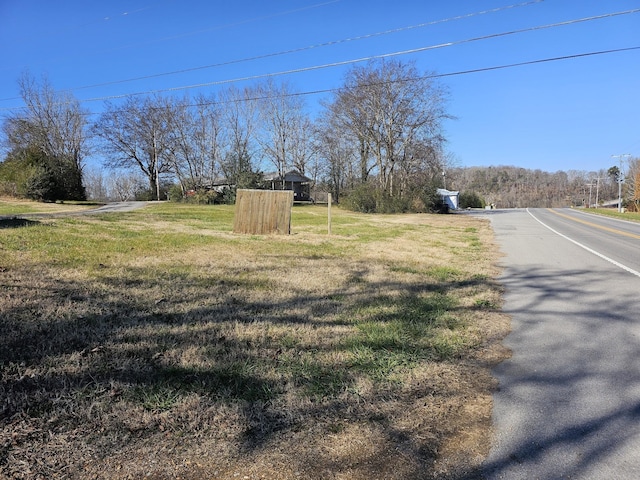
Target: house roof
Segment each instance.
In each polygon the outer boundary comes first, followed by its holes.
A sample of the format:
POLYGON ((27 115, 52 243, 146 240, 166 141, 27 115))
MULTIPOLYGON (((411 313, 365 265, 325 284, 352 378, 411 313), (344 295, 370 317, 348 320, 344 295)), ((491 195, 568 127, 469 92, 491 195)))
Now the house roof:
MULTIPOLYGON (((290 170, 284 174, 284 181, 289 182, 302 183, 311 182, 311 179, 307 177, 296 170, 290 170)), ((282 181, 282 178, 278 172, 273 172, 264 174, 264 179, 268 181, 282 181)))

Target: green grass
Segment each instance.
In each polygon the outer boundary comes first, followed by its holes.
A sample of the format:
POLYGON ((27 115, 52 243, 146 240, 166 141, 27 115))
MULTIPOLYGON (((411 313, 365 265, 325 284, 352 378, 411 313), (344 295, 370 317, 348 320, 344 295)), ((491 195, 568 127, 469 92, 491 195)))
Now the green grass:
POLYGON ((367 302, 348 315, 355 323, 358 334, 344 340, 345 348, 354 359, 352 366, 370 375, 377 381, 381 381, 396 373, 396 369, 414 366, 420 361, 437 359, 444 360, 458 354, 462 348, 470 346, 471 339, 462 340, 458 337, 453 338, 447 330, 463 330, 465 321, 454 313, 458 306, 455 296, 435 292, 416 296, 405 295, 399 298, 380 297, 367 302))
MULTIPOLYGON (((385 402, 402 400, 402 393, 435 365, 454 363, 478 350, 486 332, 475 321, 477 311, 492 313, 496 288, 485 274, 490 269, 481 235, 486 226, 468 225, 474 221, 462 216, 369 216, 333 209, 333 236, 326 235, 326 206, 294 207, 290 236, 248 236, 232 234, 233 207, 162 203, 134 212, 87 217, 39 219, 25 226, 15 225, 0 229, 0 329, 0 396, 10 400, 0 423, 6 431, 12 418, 25 418, 25 431, 46 429, 53 417, 57 429, 53 434, 78 447, 93 438, 105 457, 130 447, 131 434, 143 444, 164 440, 157 436, 159 424, 197 443, 203 432, 220 442, 239 442, 238 431, 248 443, 278 432, 311 432, 319 419, 344 431, 346 411, 373 408, 367 415, 375 416, 385 402)), ((52 442, 35 440, 27 445, 13 442, 8 448, 14 458, 59 458, 63 465, 81 465, 82 448, 62 455, 52 442)), ((3 459, 0 453, 0 474, 15 474, 3 459)))
POLYGON ((0 201, 0 215, 16 215, 26 213, 38 213, 42 210, 38 208, 38 204, 34 204, 32 205, 28 204, 24 205, 17 205, 10 203, 0 201))
POLYGON ((625 213, 618 212, 617 207, 616 209, 602 208, 596 209, 585 209, 584 212, 595 214, 612 217, 635 222, 640 222, 640 212, 623 212, 625 213))
POLYGON ((50 203, 45 203, 29 201, 15 201, 8 199, 0 199, 0 216, 6 216, 27 214, 48 213, 76 211, 83 210, 90 208, 94 208, 102 204, 88 201, 73 201, 50 203))

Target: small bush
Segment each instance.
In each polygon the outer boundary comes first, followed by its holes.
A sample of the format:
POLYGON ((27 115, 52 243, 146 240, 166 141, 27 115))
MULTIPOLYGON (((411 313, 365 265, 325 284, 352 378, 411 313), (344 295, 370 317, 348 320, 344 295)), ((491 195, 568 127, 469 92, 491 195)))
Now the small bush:
POLYGON ((25 196, 30 199, 38 201, 53 201, 57 199, 59 194, 54 177, 49 171, 43 168, 39 168, 25 181, 25 196))
POLYGON ((357 212, 366 213, 375 213, 377 209, 376 192, 372 186, 365 184, 360 184, 344 197, 341 203, 344 208, 357 212))
POLYGON ((441 197, 437 192, 437 188, 433 185, 429 185, 416 195, 423 207, 423 210, 415 210, 416 213, 438 212, 443 213, 448 213, 446 212, 442 212, 443 205, 443 201, 441 197))
POLYGON ((219 195, 218 199, 220 203, 228 205, 234 205, 236 200, 236 188, 224 187, 221 194, 219 195))
POLYGON ((380 191, 376 191, 375 194, 376 205, 375 212, 378 213, 388 214, 401 213, 405 213, 411 210, 410 207, 411 202, 408 196, 391 195, 386 192, 380 191))
POLYGON ((361 184, 344 196, 341 205, 348 210, 364 213, 376 213, 389 214, 413 212, 413 213, 442 212, 443 205, 441 197, 437 193, 437 188, 433 185, 429 184, 420 188, 408 190, 401 195, 396 194, 392 195, 379 189, 374 184, 361 184))
POLYGON ((486 202, 475 192, 461 192, 459 196, 459 207, 464 209, 465 208, 484 208, 486 202))
POLYGON ((222 193, 212 190, 203 189, 189 190, 183 195, 182 189, 178 184, 171 187, 168 194, 170 201, 177 202, 202 205, 221 204, 233 204, 235 200, 235 191, 233 196, 230 196, 226 189, 222 193))
MULTIPOLYGON (((156 189, 142 186, 135 192, 134 196, 135 200, 140 201, 153 201, 158 200, 158 193, 156 189)), ((167 199, 171 185, 169 185, 164 182, 162 182, 160 186, 160 190, 159 194, 161 199, 167 199)))
POLYGON ((18 197, 18 190, 16 182, 4 181, 0 180, 0 196, 18 197))
POLYGON ((181 185, 175 184, 170 187, 168 192, 169 200, 169 201, 176 202, 183 202, 185 199, 181 185))
POLYGON ((218 192, 211 190, 196 190, 194 194, 188 197, 188 198, 191 203, 202 204, 217 204, 221 203, 221 196, 218 192))

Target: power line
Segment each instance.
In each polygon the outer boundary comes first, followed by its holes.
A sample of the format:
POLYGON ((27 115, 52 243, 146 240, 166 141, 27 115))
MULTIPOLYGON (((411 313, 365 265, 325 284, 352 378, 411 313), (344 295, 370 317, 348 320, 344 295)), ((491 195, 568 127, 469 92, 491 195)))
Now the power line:
POLYGON ((222 62, 172 71, 153 74, 83 86, 71 88, 64 91, 73 91, 107 86, 161 77, 164 76, 174 75, 236 64, 275 57, 330 46, 402 32, 434 25, 473 17, 543 2, 545 0, 533 0, 527 2, 461 15, 444 19, 437 20, 363 35, 330 41, 312 45, 254 56, 222 62))
MULTIPOLYGON (((576 54, 527 61, 480 68, 439 74, 436 73, 412 78, 386 81, 373 84, 368 84, 363 86, 370 86, 382 84, 389 84, 447 77, 492 71, 497 70, 551 62, 575 59, 592 56, 623 52, 627 51, 640 50, 640 46, 622 48, 576 54)), ((303 92, 293 93, 282 95, 283 97, 308 95, 337 92, 342 88, 333 88, 303 92)), ((190 105, 191 106, 198 106, 214 104, 222 104, 227 102, 209 102, 190 105)), ((270 97, 254 97, 245 100, 259 100, 268 98, 270 97)))
MULTIPOLYGON (((363 85, 368 86, 409 82, 423 80, 441 78, 485 72, 518 67, 552 62, 569 60, 629 51, 640 50, 640 46, 635 46, 599 51, 582 53, 527 61, 472 69, 438 74, 431 74, 422 76, 381 82, 363 85)), ((252 101, 258 101, 276 97, 281 98, 305 96, 338 92, 342 87, 336 88, 320 89, 309 91, 288 93, 274 96, 270 95, 250 97, 240 99, 217 101, 212 101, 193 103, 185 106, 192 107, 215 105, 222 105, 230 103, 252 101)), ((90 112, 85 115, 97 115, 97 112, 90 112)))
MULTIPOLYGON (((293 9, 278 12, 258 17, 254 17, 233 23, 218 25, 214 27, 188 32, 182 34, 158 39, 153 41, 145 42, 141 44, 127 45, 106 51, 113 51, 125 49, 140 45, 148 45, 162 41, 171 40, 215 30, 232 27, 263 20, 300 12, 340 2, 343 0, 329 0, 324 2, 293 9)), ((71 92, 77 90, 111 85, 139 80, 143 80, 161 76, 188 72, 194 70, 211 67, 220 65, 213 65, 209 66, 199 67, 172 72, 143 76, 135 78, 115 81, 85 86, 75 87, 63 90, 61 92, 71 92)), ((125 16, 151 8, 152 7, 146 7, 130 12, 124 12, 118 16, 125 16)), ((20 97, 1 98, 0 101, 6 101, 20 99, 20 97)), ((98 21, 106 21, 112 18, 108 16, 98 21)), ((238 63, 238 61, 228 63, 238 63)))
MULTIPOLYGON (((191 85, 124 94, 99 97, 79 100, 80 103, 118 99, 132 96, 145 95, 191 89, 246 81, 304 72, 364 62, 377 59, 381 59, 404 55, 494 38, 568 25, 640 12, 640 8, 625 11, 611 13, 550 24, 477 37, 407 50, 343 61, 277 72, 255 75, 191 85)), ((639 47, 624 48, 544 59, 465 71, 434 75, 434 78, 486 71, 552 61, 640 49, 639 47)), ((0 111, 7 111, 24 109, 26 107, 0 107, 0 111)), ((329 89, 310 93, 319 93, 333 90, 329 89)))
MULTIPOLYGON (((488 35, 401 51, 349 60, 277 72, 261 74, 190 85, 115 95, 98 97, 81 100, 79 102, 87 102, 100 101, 124 98, 130 96, 146 95, 150 94, 192 89, 258 79, 285 75, 359 63, 372 60, 410 54, 483 40, 563 26, 640 12, 640 8, 605 14, 538 26, 488 35)), ((532 1, 500 8, 513 8, 539 2, 544 0, 534 0, 532 1)), ((198 69, 238 62, 246 60, 237 60, 221 64, 193 68, 198 69)), ((2 111, 20 109, 25 107, 6 107, 0 109, 2 111)), ((133 80, 134 79, 115 82, 110 82, 100 85, 108 85, 114 83, 119 83, 133 80)), ((166 74, 157 74, 151 76, 141 77, 138 79, 149 78, 166 74)), ((441 22, 464 17, 460 16, 438 21, 441 22)), ((168 72, 168 74, 190 71, 193 69, 188 69, 178 72, 168 72)), ((477 15, 490 11, 483 11, 467 15, 477 15)), ((384 35, 385 31, 370 35, 384 35)), ((271 56, 287 53, 286 52, 266 55, 271 56)), ((419 26, 401 27, 404 28, 416 28, 419 26)), ((265 58, 265 56, 253 58, 265 58)))
POLYGON ((458 75, 485 72, 495 70, 545 63, 556 61, 575 59, 592 56, 623 52, 627 51, 640 50, 640 46, 634 46, 608 50, 575 54, 557 57, 527 61, 502 65, 468 70, 442 74, 434 74, 432 78, 439 78, 458 75))
MULTIPOLYGON (((431 74, 410 78, 386 81, 373 84, 362 85, 364 86, 372 86, 380 84, 389 84, 441 78, 486 72, 531 65, 576 59, 594 56, 640 50, 640 46, 633 46, 599 51, 589 52, 527 61, 479 68, 438 74, 431 74)), ((192 107, 214 105, 220 105, 237 102, 258 101, 275 97, 267 95, 265 96, 260 96, 244 98, 237 100, 214 101, 193 103, 185 106, 192 107)), ((306 96, 338 92, 342 87, 336 88, 320 89, 309 91, 289 93, 275 96, 279 98, 306 96)), ((83 112, 82 114, 86 116, 98 115, 98 112, 83 112)), ((26 107, 16 107, 24 109, 26 107)))
POLYGON ((419 53, 426 51, 468 43, 513 35, 521 33, 529 32, 569 25, 640 12, 640 8, 625 11, 605 14, 526 28, 450 42, 383 54, 375 55, 348 60, 270 73, 252 75, 197 84, 131 93, 84 99, 83 102, 89 102, 116 99, 132 96, 171 92, 206 87, 279 76, 312 71, 364 62, 379 59, 389 58, 397 56, 419 53))

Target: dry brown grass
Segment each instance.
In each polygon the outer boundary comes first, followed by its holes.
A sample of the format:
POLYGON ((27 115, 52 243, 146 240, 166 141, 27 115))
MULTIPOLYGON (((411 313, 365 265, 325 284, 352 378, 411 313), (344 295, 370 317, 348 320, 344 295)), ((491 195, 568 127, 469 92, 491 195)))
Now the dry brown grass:
POLYGON ((507 354, 500 345, 509 323, 500 310, 500 290, 493 280, 497 272, 490 225, 463 215, 438 216, 426 215, 368 216, 337 212, 332 238, 322 233, 322 209, 294 210, 293 235, 282 237, 233 236, 228 210, 199 207, 188 221, 172 214, 168 206, 115 217, 48 220, 34 226, 0 230, 0 376, 0 474, 10 478, 149 478, 388 479, 471 478, 489 449, 492 379, 489 369, 507 354))

